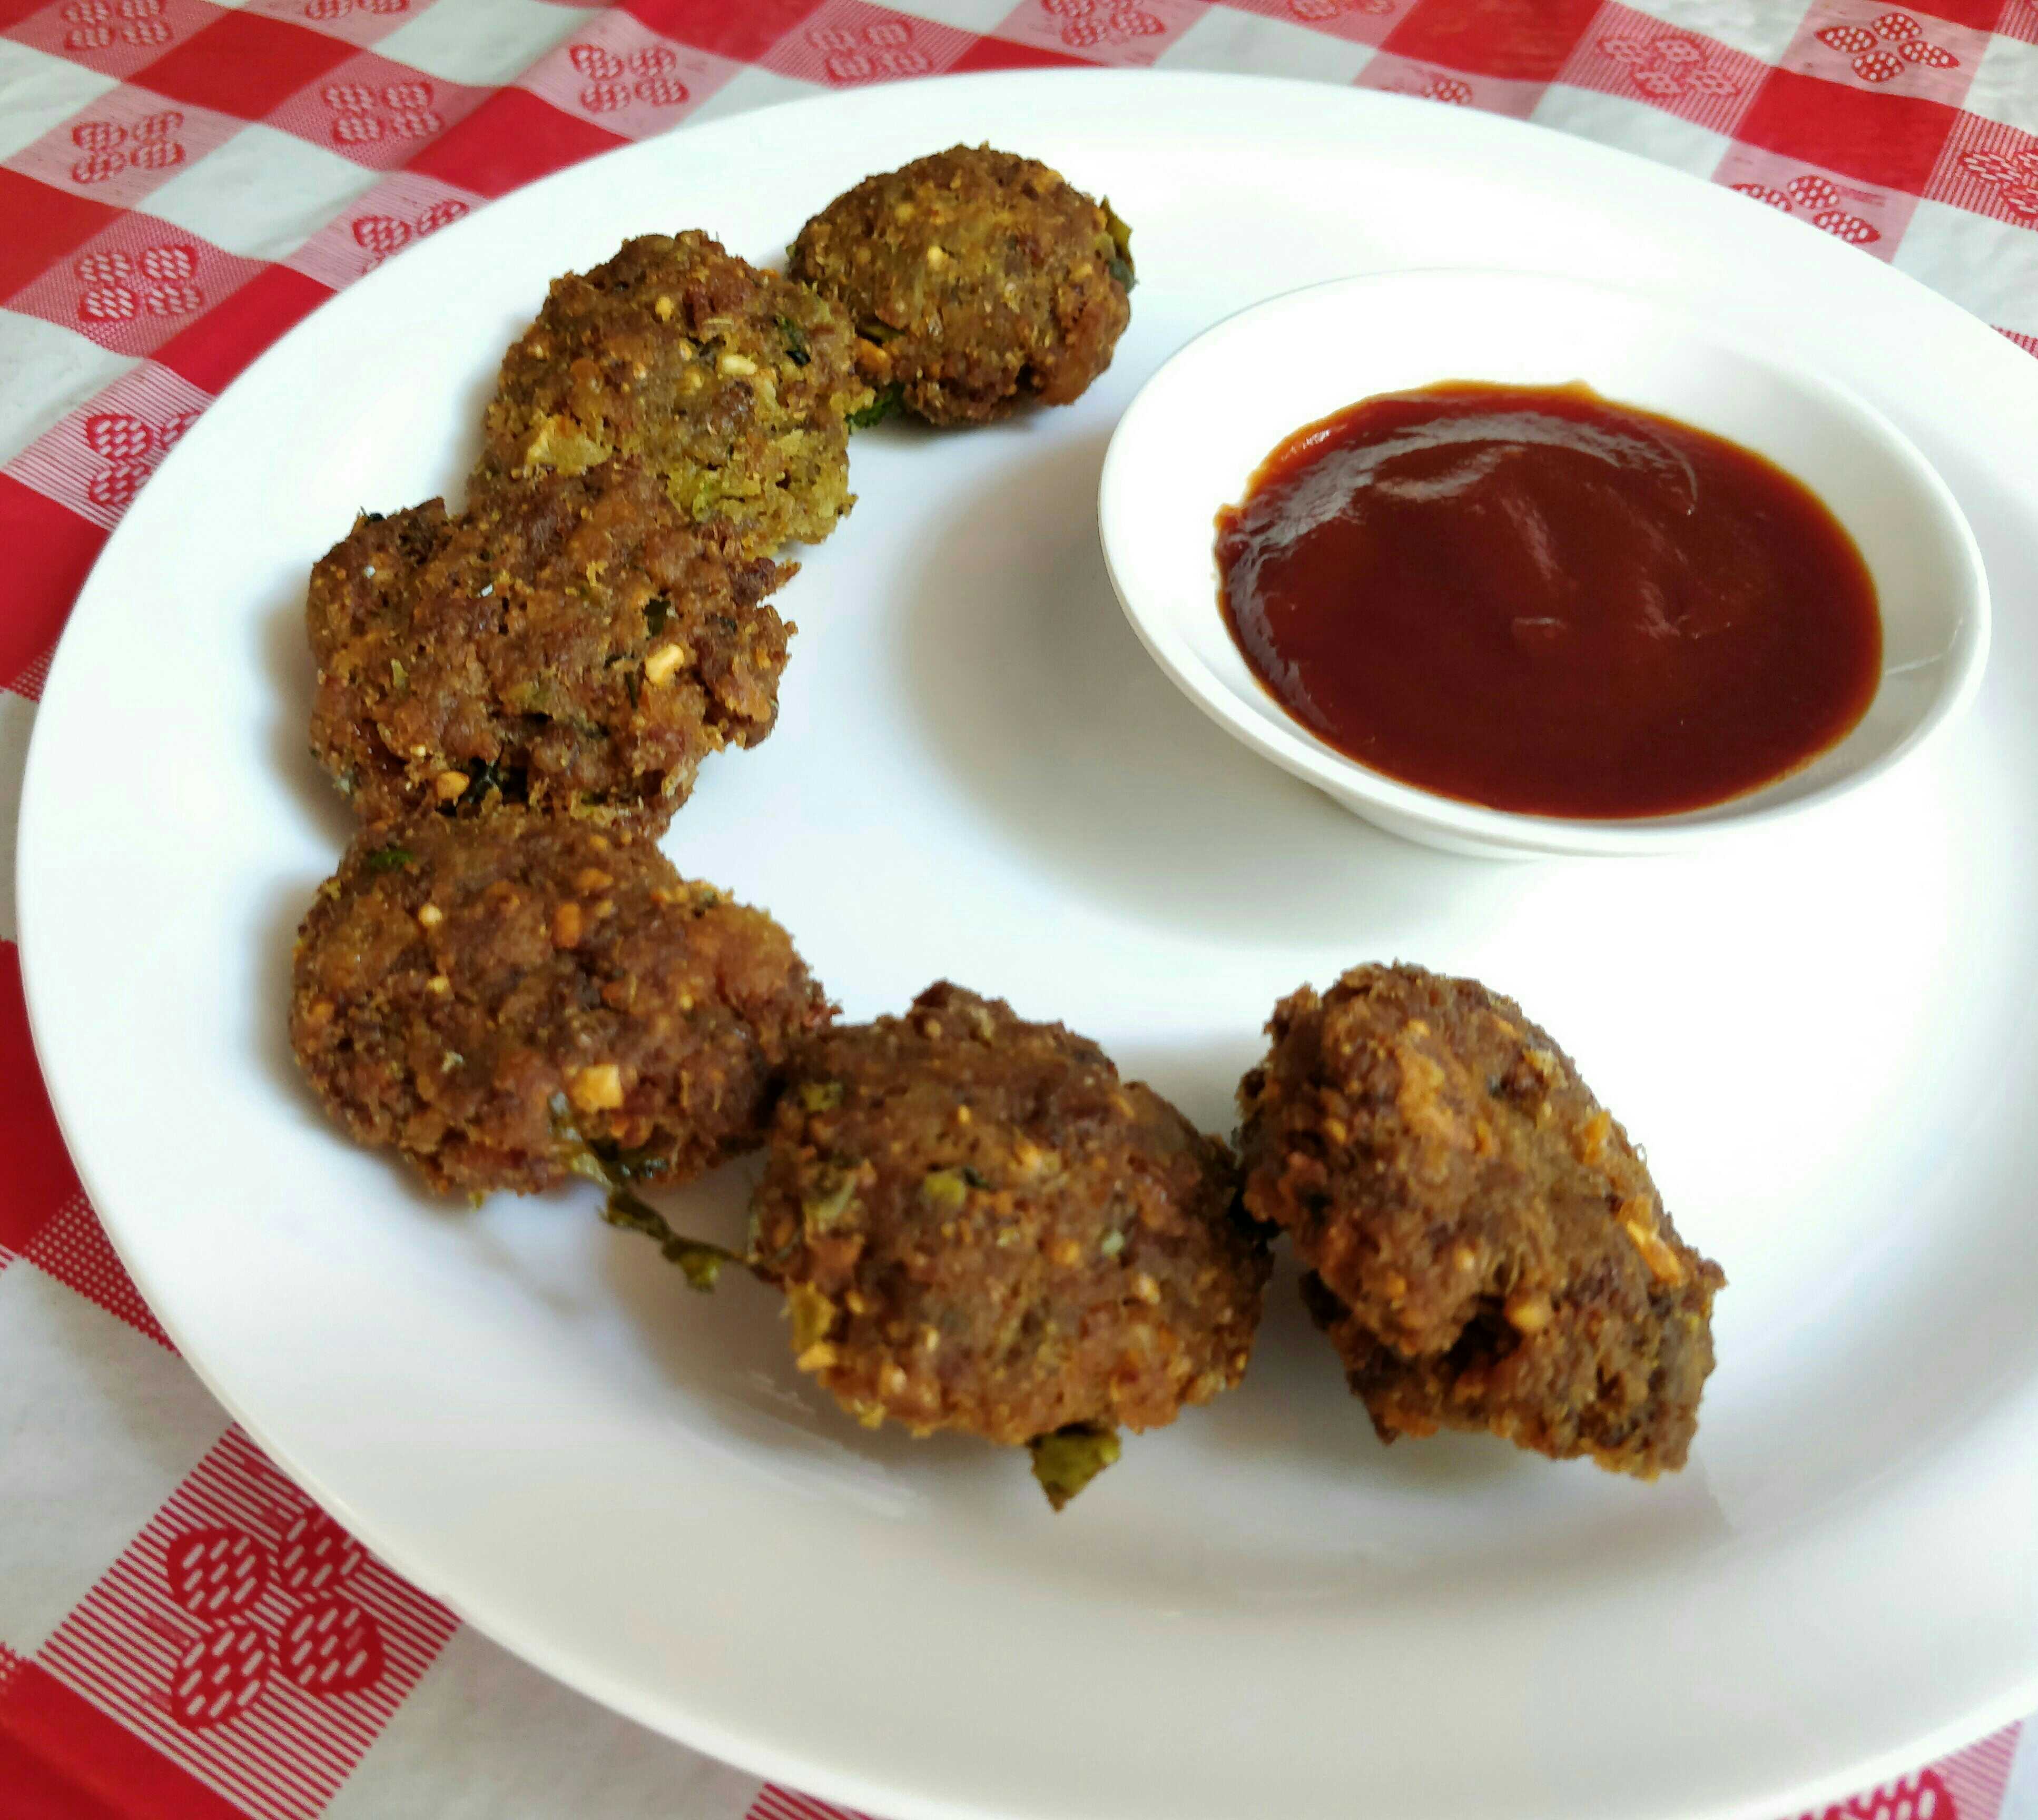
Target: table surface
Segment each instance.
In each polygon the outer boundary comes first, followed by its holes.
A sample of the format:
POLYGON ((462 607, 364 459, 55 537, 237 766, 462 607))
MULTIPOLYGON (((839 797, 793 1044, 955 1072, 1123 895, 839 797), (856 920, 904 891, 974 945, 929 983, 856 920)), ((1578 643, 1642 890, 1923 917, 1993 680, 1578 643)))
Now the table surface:
MULTIPOLYGON (((502 1653, 364 1552, 261 1457, 178 1358, 116 1259, 66 1159, 35 1067, 21 1000, 11 868, 21 770, 47 660, 85 570, 156 462, 236 373, 334 291, 493 197, 581 157, 695 121, 831 89, 979 69, 1105 66, 1248 71, 1346 83, 1501 112, 1614 145, 1737 189, 1910 272, 2038 355, 2038 0, 1941 0, 1930 12, 1842 0, 1661 0, 1645 9, 1591 0, 932 0, 900 11, 856 0, 639 0, 606 9, 517 0, 0 0, 0 1820, 114 1820, 578 1815, 586 1820, 834 1820, 841 1811, 707 1760, 606 1712, 502 1653)), ((2013 1728, 1831 1811, 1867 1820, 2038 1820, 2038 1759, 2013 1728)))

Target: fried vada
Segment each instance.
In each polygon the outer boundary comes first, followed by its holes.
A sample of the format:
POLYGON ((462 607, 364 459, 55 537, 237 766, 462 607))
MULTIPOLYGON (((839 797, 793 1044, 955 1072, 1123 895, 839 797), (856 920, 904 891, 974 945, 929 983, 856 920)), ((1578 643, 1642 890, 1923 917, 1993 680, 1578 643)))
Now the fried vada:
POLYGON ((1648 1479, 1685 1462, 1713 1354, 1710 1313, 1725 1274, 1679 1237, 1639 1153, 1556 1043, 1511 1001, 1475 983, 1403 966, 1354 967, 1322 997, 1306 986, 1279 1003, 1268 1026, 1271 1048, 1240 1086, 1244 1203, 1252 1213, 1287 1231, 1309 1273, 1305 1295, 1383 1439, 1452 1428, 1486 1430, 1552 1457, 1590 1456, 1602 1466, 1648 1479))
POLYGON ((684 880, 648 840, 501 805, 468 819, 424 812, 399 824, 361 831, 301 923, 295 949, 289 1036, 299 1065, 325 1108, 362 1144, 397 1150, 437 1192, 538 1191, 560 1182, 593 1157, 612 1177, 675 1183, 761 1141, 776 1075, 790 1047, 818 1031, 834 1011, 778 924, 705 884, 684 880))
POLYGON ((789 1069, 753 1208, 752 1263, 787 1292, 797 1363, 868 1426, 894 1419, 916 1435, 952 1429, 1036 1450, 1036 1471, 1058 1506, 1116 1449, 1115 1430, 1157 1427, 1238 1382, 1247 1363, 1270 1265, 1266 1238, 1237 1212, 1232 1156, 1143 1084, 1124 1082, 1097 1046, 1059 1026, 1023 1021, 1003 1002, 941 982, 921 994, 905 1016, 829 1030, 801 1047, 789 1069))
POLYGON ((789 272, 839 305, 856 325, 858 364, 881 396, 935 425, 978 424, 1005 414, 1029 398, 1050 405, 1072 403, 1107 366, 1130 318, 1130 232, 1106 205, 1091 200, 1044 163, 1001 151, 960 146, 863 180, 805 225, 790 252, 789 272))

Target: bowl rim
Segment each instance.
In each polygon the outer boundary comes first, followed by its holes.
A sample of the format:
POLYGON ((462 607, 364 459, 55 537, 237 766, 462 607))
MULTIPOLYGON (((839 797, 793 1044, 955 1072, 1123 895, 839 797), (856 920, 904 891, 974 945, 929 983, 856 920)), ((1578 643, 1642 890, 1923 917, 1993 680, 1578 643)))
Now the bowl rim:
POLYGON ((1182 693, 1233 736, 1363 817, 1377 809, 1393 832, 1418 824, 1466 846, 1552 855, 1611 856, 1658 852, 1794 820, 1876 781, 1926 748, 1972 704, 1987 668, 1993 615, 1986 568, 1972 527, 1946 481, 1897 424, 1852 388, 1741 329, 1721 327, 1642 289, 1518 267, 1429 264, 1345 274, 1259 299, 1203 330, 1171 354, 1135 392, 1114 428, 1103 462, 1097 494, 1099 539, 1107 570, 1123 612, 1150 657, 1182 693), (1501 809, 1447 796, 1368 767, 1313 736, 1270 694, 1282 721, 1251 713, 1169 623, 1170 602, 1127 580, 1135 505, 1132 460, 1155 397, 1172 389, 1214 342, 1237 332, 1248 320, 1329 306, 1346 293, 1415 285, 1528 286, 1619 305, 1654 319, 1668 335, 1703 344, 1760 368, 1782 389, 1813 397, 1871 427, 1883 449, 1947 527, 1969 588, 1941 688, 1915 725, 1890 748, 1793 797, 1763 800, 1797 770, 1718 803, 1669 815, 1600 819, 1542 815, 1501 809))

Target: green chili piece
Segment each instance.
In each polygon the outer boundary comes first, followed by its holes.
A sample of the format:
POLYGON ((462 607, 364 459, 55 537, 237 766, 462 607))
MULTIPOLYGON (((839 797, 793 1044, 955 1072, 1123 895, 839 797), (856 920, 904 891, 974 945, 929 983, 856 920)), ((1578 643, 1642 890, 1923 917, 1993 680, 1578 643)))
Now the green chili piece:
POLYGON ((1027 1444, 1032 1456, 1032 1473, 1055 1511, 1059 1512, 1097 1475, 1119 1458, 1121 1447, 1116 1430, 1097 1423, 1078 1423, 1034 1438, 1027 1444))
POLYGON ((1109 263, 1110 274, 1129 292, 1136 284, 1135 266, 1131 248, 1131 229, 1118 214, 1106 198, 1100 203, 1106 218, 1106 227, 1115 255, 1109 263))

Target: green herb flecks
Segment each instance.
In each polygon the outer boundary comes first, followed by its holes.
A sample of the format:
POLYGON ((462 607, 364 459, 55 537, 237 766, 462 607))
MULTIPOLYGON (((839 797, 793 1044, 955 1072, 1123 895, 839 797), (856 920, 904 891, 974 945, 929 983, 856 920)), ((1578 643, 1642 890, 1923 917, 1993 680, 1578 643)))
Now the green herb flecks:
POLYGON ((691 1288, 703 1293, 714 1290, 725 1264, 744 1265, 744 1260, 722 1247, 677 1235, 656 1211, 623 1188, 612 1188, 603 1207, 603 1218, 611 1224, 644 1234, 659 1244, 662 1255, 680 1269, 691 1288))
POLYGON ((566 1163, 569 1170, 607 1190, 602 1217, 611 1224, 642 1233, 658 1244, 665 1258, 680 1268, 690 1287, 703 1293, 715 1288, 722 1266, 731 1263, 748 1268, 746 1261, 723 1247, 676 1233, 663 1216, 630 1190, 619 1160, 633 1153, 617 1152, 617 1163, 604 1159, 581 1136, 571 1118, 570 1105, 563 1094, 555 1094, 548 1103, 554 1132, 567 1149, 566 1163))
POLYGON ((824 1170, 815 1180, 813 1190, 801 1201, 804 1226, 816 1232, 824 1232, 842 1221, 854 1204, 858 1181, 858 1164, 824 1170))
POLYGON ((809 364, 811 354, 807 337, 800 325, 790 318, 782 315, 776 317, 776 324, 786 342, 786 357, 795 366, 804 367, 809 364))
POLYGON ((843 1084, 839 1080, 803 1082, 797 1090, 797 1096, 802 1108, 811 1114, 832 1110, 840 1106, 843 1095, 843 1084))
POLYGON ((365 865, 369 873, 384 874, 407 868, 413 863, 415 857, 410 850, 400 846, 390 845, 375 849, 366 856, 365 865))
POLYGON ((896 339, 902 331, 873 316, 860 320, 856 325, 856 333, 859 337, 880 347, 896 339))
POLYGON ((896 414, 902 408, 903 397, 901 387, 895 383, 878 390, 870 404, 849 414, 846 420, 850 428, 858 429, 868 428, 896 414))
POLYGON ((1054 1508, 1059 1512, 1100 1473, 1118 1460, 1122 1449, 1116 1430, 1097 1423, 1074 1424, 1033 1439, 1027 1444, 1032 1456, 1032 1470, 1054 1508))
POLYGON ((496 761, 479 761, 467 767, 469 781, 466 789, 456 801, 460 805, 479 808, 486 803, 491 793, 506 801, 520 800, 512 788, 520 781, 514 770, 506 770, 496 761))
POLYGON ((632 1150, 598 1141, 588 1146, 612 1180, 629 1182, 651 1182, 669 1171, 669 1158, 646 1148, 632 1150))
POLYGON ((919 1191, 921 1200, 936 1214, 952 1214, 960 1212, 966 1203, 970 1187, 960 1168, 945 1168, 928 1172, 922 1179, 919 1191))
POLYGON ((1110 274, 1129 292, 1136 285, 1135 268, 1131 248, 1131 228, 1114 211, 1107 197, 1100 204, 1106 218, 1106 227, 1115 255, 1109 261, 1110 274))

